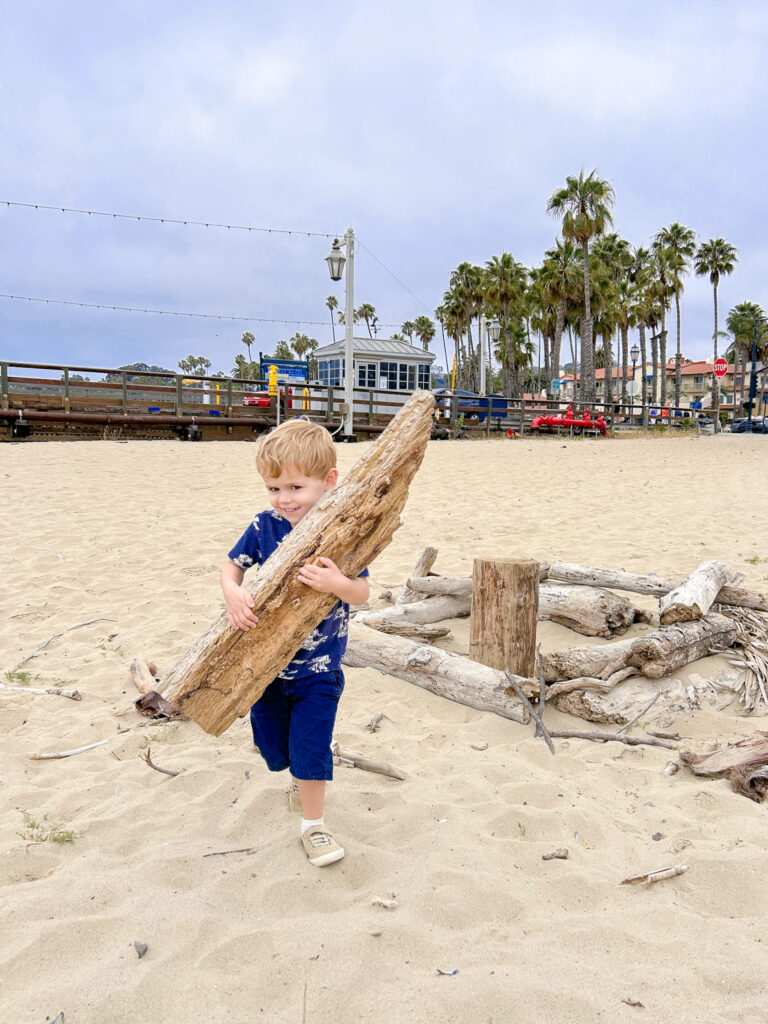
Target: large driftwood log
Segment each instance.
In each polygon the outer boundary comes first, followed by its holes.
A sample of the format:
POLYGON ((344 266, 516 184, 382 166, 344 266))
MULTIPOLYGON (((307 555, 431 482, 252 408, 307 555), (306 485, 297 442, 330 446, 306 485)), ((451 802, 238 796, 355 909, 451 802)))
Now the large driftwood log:
MULTIPOLYGON (((634 621, 649 621, 649 615, 624 598, 607 590, 584 586, 565 586, 554 583, 540 583, 538 618, 554 621, 584 635, 607 637, 622 634, 634 621)), ((471 613, 472 577, 426 576, 418 579, 411 576, 407 584, 409 591, 423 594, 423 599, 403 606, 396 604, 384 610, 359 613, 358 621, 369 622, 378 619, 426 624, 449 618, 465 617, 471 613)))
MULTIPOLYGON (((589 567, 558 561, 550 563, 547 579, 596 587, 601 587, 662 597, 677 587, 684 581, 678 580, 669 580, 653 575, 641 575, 612 569, 589 567)), ((762 594, 755 593, 736 587, 724 586, 717 597, 717 603, 768 611, 768 602, 762 594)))
POLYGON ((738 637, 738 625, 722 615, 712 613, 704 619, 662 627, 641 637, 624 639, 606 645, 577 647, 541 655, 545 681, 552 682, 585 676, 605 678, 624 667, 633 666, 642 674, 650 678, 662 678, 684 665, 730 646, 738 637))
POLYGON ((608 590, 582 586, 561 585, 547 582, 539 585, 539 618, 556 622, 583 635, 609 637, 622 634, 636 621, 649 621, 651 617, 626 599, 608 590))
POLYGON ((585 687, 553 696, 552 703, 561 711, 592 722, 623 724, 645 709, 654 696, 658 697, 644 718, 650 722, 681 713, 688 713, 705 706, 720 710, 730 705, 737 696, 740 686, 736 675, 715 680, 694 677, 687 683, 673 677, 661 683, 641 676, 635 676, 609 688, 599 689, 599 680, 584 680, 585 687))
POLYGON ((470 628, 470 658, 485 665, 531 678, 535 670, 539 563, 529 559, 487 559, 475 558, 473 568, 473 592, 470 628))
POLYGON ((286 538, 279 548, 244 585, 254 598, 253 612, 260 619, 257 626, 245 632, 231 628, 224 613, 173 667, 164 680, 163 696, 212 734, 219 735, 240 715, 244 714, 279 671, 289 663, 313 628, 320 623, 336 602, 336 597, 311 590, 295 578, 301 565, 324 555, 334 560, 346 576, 355 576, 384 550, 398 526, 411 481, 422 460, 430 433, 434 398, 428 391, 416 391, 338 487, 324 495, 286 538))
POLYGON ((422 594, 409 585, 411 579, 426 578, 436 560, 438 553, 437 549, 433 547, 426 547, 422 553, 409 579, 403 587, 396 600, 395 605, 399 607, 422 600, 422 594))
POLYGON ((725 562, 713 560, 702 563, 681 585, 662 597, 659 602, 660 624, 665 625, 685 621, 700 619, 709 611, 723 587, 740 582, 743 577, 735 572, 725 562))
POLYGON ((681 752, 679 759, 697 775, 713 778, 727 775, 733 789, 737 792, 759 802, 768 797, 768 732, 758 732, 753 735, 715 751, 699 754, 688 751, 681 752))
MULTIPOLYGON (((435 694, 483 711, 488 711, 524 724, 528 717, 503 672, 472 661, 458 654, 395 637, 376 634, 356 621, 350 625, 350 635, 344 663, 351 667, 371 667, 426 689, 435 694)), ((538 681, 531 678, 515 677, 523 692, 530 697, 538 692, 538 681)))

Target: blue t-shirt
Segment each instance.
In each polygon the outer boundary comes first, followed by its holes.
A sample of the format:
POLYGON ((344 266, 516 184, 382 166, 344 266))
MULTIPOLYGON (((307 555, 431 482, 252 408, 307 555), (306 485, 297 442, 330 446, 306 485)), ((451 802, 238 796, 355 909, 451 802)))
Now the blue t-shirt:
MULTIPOLYGON (((309 634, 289 665, 278 674, 278 679, 293 680, 327 672, 340 671, 341 663, 347 644, 349 605, 338 600, 324 620, 309 634)), ((291 524, 275 510, 259 512, 227 556, 231 561, 244 570, 264 563, 275 551, 292 529, 291 524)), ((368 570, 364 569, 359 576, 368 576, 368 570)))

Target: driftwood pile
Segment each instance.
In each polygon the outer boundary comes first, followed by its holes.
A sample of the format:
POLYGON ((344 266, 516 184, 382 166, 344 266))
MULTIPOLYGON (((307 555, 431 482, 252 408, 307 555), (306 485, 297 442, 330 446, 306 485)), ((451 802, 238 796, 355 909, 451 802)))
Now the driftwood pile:
MULTIPOLYGON (((557 562, 539 565, 538 618, 554 620, 586 636, 611 638, 611 643, 582 645, 538 654, 535 673, 516 675, 433 645, 437 628, 449 631, 444 620, 473 614, 473 577, 442 577, 431 572, 438 551, 427 547, 393 604, 385 608, 359 612, 352 623, 345 663, 351 666, 376 668, 458 702, 523 723, 529 721, 530 700, 538 700, 540 713, 547 704, 588 721, 626 725, 645 715, 657 718, 709 704, 721 710, 738 696, 749 713, 761 704, 768 710, 768 606, 763 596, 740 588, 741 579, 723 562, 705 562, 683 582, 557 562), (671 677, 682 666, 731 649, 730 661, 744 670, 742 680, 735 673, 716 679, 684 682, 671 677), (658 618, 638 608, 612 589, 659 596, 658 618), (641 636, 622 637, 635 622, 649 627, 641 636)), ((719 774, 729 774, 735 788, 757 800, 768 794, 768 739, 742 757, 741 745, 717 759, 719 774)), ((710 774, 708 755, 687 754, 684 762, 700 774, 710 774)), ((620 739, 619 734, 593 733, 587 739, 620 739)))

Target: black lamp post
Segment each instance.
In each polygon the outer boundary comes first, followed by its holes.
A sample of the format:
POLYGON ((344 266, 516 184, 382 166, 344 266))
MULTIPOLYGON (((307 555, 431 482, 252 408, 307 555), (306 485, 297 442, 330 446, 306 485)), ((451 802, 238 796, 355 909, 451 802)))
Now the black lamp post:
POLYGON ((757 358, 757 348, 758 324, 762 325, 762 318, 755 316, 754 321, 752 356, 749 391, 748 430, 751 433, 752 423, 753 408, 756 402, 757 392, 757 370, 756 366, 757 358))

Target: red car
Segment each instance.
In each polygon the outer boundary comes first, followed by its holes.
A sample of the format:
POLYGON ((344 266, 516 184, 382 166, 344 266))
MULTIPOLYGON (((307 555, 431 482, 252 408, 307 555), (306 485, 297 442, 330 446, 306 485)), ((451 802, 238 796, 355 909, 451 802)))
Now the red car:
MULTIPOLYGON (((242 398, 242 406, 255 406, 263 408, 269 408, 270 402, 270 397, 268 391, 260 391, 242 398)), ((292 394, 289 389, 288 396, 288 408, 292 407, 292 394)), ((285 400, 285 389, 280 387, 280 395, 281 399, 285 400)))

